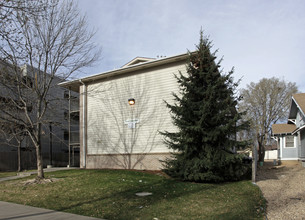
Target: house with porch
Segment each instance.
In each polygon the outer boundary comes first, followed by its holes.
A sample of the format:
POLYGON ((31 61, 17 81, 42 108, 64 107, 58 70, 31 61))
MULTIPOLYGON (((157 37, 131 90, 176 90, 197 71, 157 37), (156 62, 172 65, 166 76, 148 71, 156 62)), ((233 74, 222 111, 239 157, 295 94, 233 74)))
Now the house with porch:
POLYGON ((164 130, 173 131, 176 129, 172 122, 169 110, 166 106, 165 101, 171 104, 174 102, 173 92, 178 94, 179 88, 175 74, 186 73, 186 64, 188 57, 188 53, 179 55, 157 59, 138 57, 132 60, 120 68, 75 80, 62 83, 59 85, 79 93, 80 101, 79 108, 80 130, 80 168, 142 169, 157 170, 162 169, 162 164, 160 161, 164 160, 172 155, 170 151, 164 143, 163 137, 159 132, 164 130))
POLYGON ((277 142, 278 150, 278 159, 283 162, 290 161, 301 161, 305 162, 305 102, 305 93, 300 93, 292 95, 291 105, 288 118, 288 122, 285 124, 276 124, 272 125, 272 133, 277 142))

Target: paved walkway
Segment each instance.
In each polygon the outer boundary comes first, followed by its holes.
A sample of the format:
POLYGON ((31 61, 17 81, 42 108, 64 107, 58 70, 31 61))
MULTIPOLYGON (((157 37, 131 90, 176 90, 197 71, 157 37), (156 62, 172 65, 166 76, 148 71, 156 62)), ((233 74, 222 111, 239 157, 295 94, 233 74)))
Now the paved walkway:
MULTIPOLYGON (((17 179, 33 175, 37 173, 37 171, 33 171, 29 172, 21 172, 16 175, 17 176, 12 176, 0 178, 0 182, 10 180, 17 179)), ((51 172, 63 170, 78 169, 80 168, 76 167, 69 167, 71 168, 65 167, 55 167, 51 168, 46 168, 45 167, 44 172, 51 172)))
POLYGON ((27 206, 12 203, 4 202, 0 201, 0 219, 3 220, 19 220, 17 219, 24 220, 101 220, 101 219, 90 217, 83 216, 67 213, 50 210, 46 209, 27 206))

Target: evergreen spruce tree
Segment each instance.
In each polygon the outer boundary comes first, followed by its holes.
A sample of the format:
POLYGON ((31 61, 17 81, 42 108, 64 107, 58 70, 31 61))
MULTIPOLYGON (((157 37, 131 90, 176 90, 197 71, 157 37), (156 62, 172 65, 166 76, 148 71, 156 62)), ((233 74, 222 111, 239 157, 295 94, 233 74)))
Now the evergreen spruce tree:
POLYGON ((166 103, 171 112, 173 121, 177 128, 177 132, 161 132, 165 137, 165 142, 169 148, 175 150, 172 159, 165 161, 165 172, 172 176, 186 181, 205 182, 218 182, 238 180, 249 171, 249 165, 243 164, 243 155, 232 154, 232 149, 243 147, 246 143, 236 142, 236 133, 247 126, 247 122, 241 122, 241 118, 242 114, 237 111, 237 104, 238 98, 235 93, 238 83, 234 83, 232 77, 233 69, 227 74, 223 74, 220 70, 220 61, 216 63, 216 52, 210 53, 211 43, 201 32, 200 41, 196 52, 189 53, 189 57, 187 65, 187 74, 183 74, 179 73, 176 77, 180 87, 180 94, 174 94, 175 104, 171 105, 166 103))

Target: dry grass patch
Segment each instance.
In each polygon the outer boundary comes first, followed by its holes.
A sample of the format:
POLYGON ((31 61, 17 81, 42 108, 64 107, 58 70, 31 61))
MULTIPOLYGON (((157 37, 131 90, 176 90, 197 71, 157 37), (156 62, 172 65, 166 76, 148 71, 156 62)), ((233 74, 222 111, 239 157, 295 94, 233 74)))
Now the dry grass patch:
POLYGON ((23 186, 37 184, 45 184, 55 182, 60 180, 62 179, 54 178, 49 178, 41 179, 33 178, 35 179, 31 179, 21 182, 21 183, 23 186))

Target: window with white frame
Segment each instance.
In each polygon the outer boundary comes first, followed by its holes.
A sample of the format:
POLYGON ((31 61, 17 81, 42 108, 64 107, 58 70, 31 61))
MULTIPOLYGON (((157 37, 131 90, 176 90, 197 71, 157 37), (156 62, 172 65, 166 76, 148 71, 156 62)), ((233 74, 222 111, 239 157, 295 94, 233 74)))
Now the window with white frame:
POLYGON ((294 147, 294 136, 286 136, 285 139, 285 147, 288 148, 294 147))

